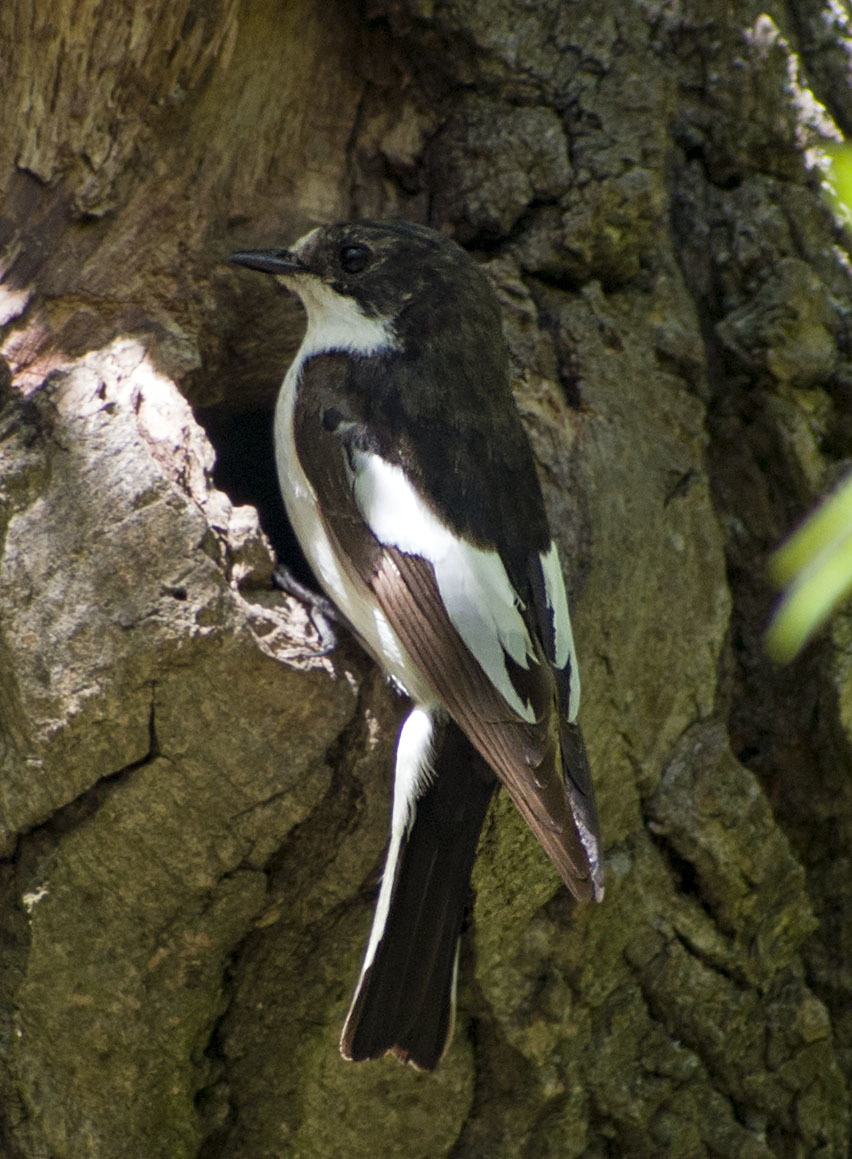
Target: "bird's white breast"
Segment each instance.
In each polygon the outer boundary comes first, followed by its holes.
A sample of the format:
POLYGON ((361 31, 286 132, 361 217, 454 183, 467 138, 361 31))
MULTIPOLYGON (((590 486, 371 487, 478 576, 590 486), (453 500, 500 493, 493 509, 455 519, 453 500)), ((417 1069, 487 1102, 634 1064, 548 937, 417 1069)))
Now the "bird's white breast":
POLYGON ((316 577, 328 596, 341 611, 385 670, 420 704, 434 704, 435 697, 410 659, 372 594, 342 558, 330 537, 320 513, 316 495, 297 455, 294 434, 295 405, 304 364, 311 355, 336 347, 370 354, 388 344, 388 332, 358 327, 358 319, 332 318, 327 326, 317 325, 316 312, 311 312, 305 339, 284 380, 276 405, 274 428, 276 463, 280 489, 293 530, 316 577), (339 341, 328 343, 333 332, 339 341), (339 339, 347 338, 345 346, 339 339))

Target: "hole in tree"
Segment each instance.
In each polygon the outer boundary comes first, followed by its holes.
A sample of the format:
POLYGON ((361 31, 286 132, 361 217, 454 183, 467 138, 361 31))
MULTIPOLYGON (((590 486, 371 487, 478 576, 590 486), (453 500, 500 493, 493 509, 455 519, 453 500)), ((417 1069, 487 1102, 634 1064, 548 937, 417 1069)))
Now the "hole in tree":
POLYGON ((196 409, 196 418, 204 428, 216 452, 216 463, 213 473, 214 484, 227 494, 235 505, 249 504, 257 509, 261 527, 269 539, 279 562, 287 566, 299 581, 318 591, 318 586, 300 548, 286 514, 278 485, 273 443, 273 421, 274 405, 238 412, 223 405, 196 409))

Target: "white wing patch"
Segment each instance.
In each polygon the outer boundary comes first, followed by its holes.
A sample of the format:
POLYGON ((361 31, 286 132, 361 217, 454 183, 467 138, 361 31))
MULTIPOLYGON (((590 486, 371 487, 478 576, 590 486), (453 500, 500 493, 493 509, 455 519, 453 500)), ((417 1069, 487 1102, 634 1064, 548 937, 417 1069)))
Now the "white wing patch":
POLYGON ((507 653, 518 666, 527 668, 536 655, 521 613, 521 602, 511 583, 498 553, 482 550, 458 537, 431 512, 400 468, 374 454, 356 451, 353 456, 355 501, 363 517, 380 542, 428 560, 433 567, 439 592, 452 624, 493 685, 521 718, 532 724, 536 718, 533 707, 521 699, 510 678, 504 657, 507 653))
POLYGON ((569 703, 568 718, 572 723, 576 720, 580 703, 580 680, 566 591, 556 544, 552 541, 548 551, 541 553, 540 557, 545 586, 545 594, 548 607, 552 610, 554 639, 553 646, 555 667, 562 669, 569 663, 569 703))

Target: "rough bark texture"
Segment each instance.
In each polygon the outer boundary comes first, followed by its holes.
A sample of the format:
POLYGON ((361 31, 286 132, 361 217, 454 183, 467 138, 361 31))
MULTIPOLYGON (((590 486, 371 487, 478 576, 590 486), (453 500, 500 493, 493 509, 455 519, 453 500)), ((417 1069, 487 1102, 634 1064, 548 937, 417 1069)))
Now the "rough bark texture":
POLYGON ((61 0, 45 6, 14 0, 0 7, 0 245, 0 991, 0 1153, 4 1159, 270 1159, 283 1156, 840 1158, 848 1153, 852 1033, 852 660, 852 621, 844 614, 792 669, 773 670, 759 644, 771 600, 764 581, 765 554, 836 475, 852 447, 852 291, 846 245, 820 197, 815 146, 851 120, 846 6, 799 0, 762 9, 737 1, 375 0, 364 8, 315 0, 61 0), (584 680, 584 719, 607 843, 607 900, 577 909, 505 798, 495 804, 481 844, 453 1048, 436 1074, 340 1060, 335 1044, 366 935, 387 821, 390 761, 400 705, 351 640, 324 659, 304 607, 271 591, 272 555, 250 502, 281 553, 292 551, 270 486, 269 407, 302 325, 296 305, 221 259, 240 246, 291 241, 316 220, 400 214, 444 227, 479 254, 501 295, 518 386, 571 586, 584 680))

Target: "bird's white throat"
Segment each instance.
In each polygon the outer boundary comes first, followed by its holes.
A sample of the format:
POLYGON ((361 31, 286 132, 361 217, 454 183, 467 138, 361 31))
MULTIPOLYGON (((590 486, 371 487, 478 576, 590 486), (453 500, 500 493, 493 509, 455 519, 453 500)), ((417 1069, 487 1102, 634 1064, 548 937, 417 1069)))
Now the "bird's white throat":
POLYGON ((399 345, 392 319, 369 317, 361 308, 355 299, 337 292, 316 275, 301 273, 293 276, 282 276, 280 280, 301 299, 307 313, 307 329, 296 359, 302 362, 316 354, 338 351, 367 356, 398 349, 399 345))

